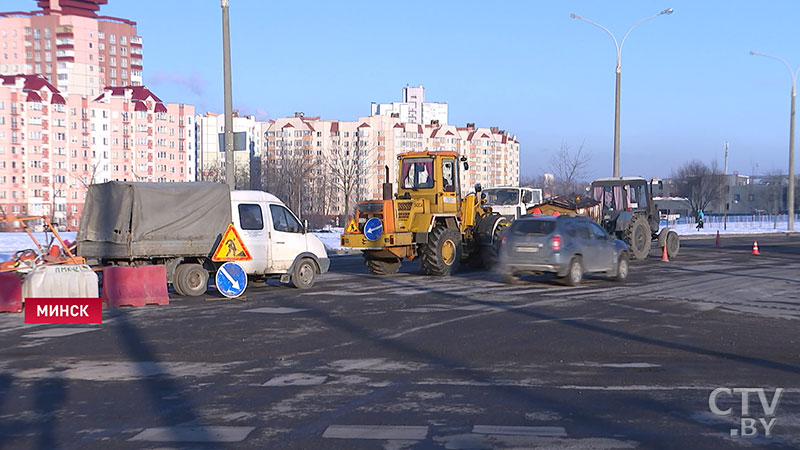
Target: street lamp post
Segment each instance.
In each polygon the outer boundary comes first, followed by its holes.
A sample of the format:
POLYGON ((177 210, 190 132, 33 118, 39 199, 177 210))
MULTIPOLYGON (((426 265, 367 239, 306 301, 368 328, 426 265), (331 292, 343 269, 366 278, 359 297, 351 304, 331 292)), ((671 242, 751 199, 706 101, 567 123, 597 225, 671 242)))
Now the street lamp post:
POLYGON ((783 59, 774 56, 753 51, 749 51, 751 55, 761 56, 777 60, 784 64, 790 72, 792 84, 791 90, 790 125, 789 148, 789 167, 788 172, 789 180, 787 200, 788 205, 788 222, 787 231, 794 231, 794 181, 794 136, 796 86, 797 76, 800 71, 800 65, 793 71, 789 63, 783 59))
POLYGON ((620 177, 619 170, 620 151, 619 147, 620 135, 620 99, 621 77, 621 51, 625 41, 630 32, 636 27, 642 23, 662 15, 672 14, 674 10, 670 8, 641 20, 630 27, 623 36, 622 40, 618 42, 613 33, 603 26, 574 14, 570 14, 570 18, 578 19, 597 27, 609 34, 614 42, 617 52, 616 77, 615 102, 614 146, 613 167, 613 177, 620 177))
POLYGON ((232 104, 231 56, 230 51, 229 3, 229 0, 221 0, 223 37, 224 100, 225 125, 224 123, 225 180, 231 190, 235 189, 235 169, 233 127, 232 104))

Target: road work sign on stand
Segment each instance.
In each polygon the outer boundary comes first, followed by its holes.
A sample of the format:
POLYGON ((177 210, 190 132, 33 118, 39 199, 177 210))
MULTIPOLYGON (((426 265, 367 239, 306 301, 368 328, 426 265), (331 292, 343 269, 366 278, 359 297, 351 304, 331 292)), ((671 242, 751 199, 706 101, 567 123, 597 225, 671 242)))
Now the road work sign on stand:
POLYGON ((215 283, 218 291, 224 296, 230 298, 234 298, 239 296, 245 291, 247 284, 247 275, 243 268, 238 264, 234 262, 225 262, 218 270, 215 279, 215 283))
POLYGON ((252 256, 244 245, 242 240, 233 225, 234 224, 229 224, 217 248, 212 256, 212 261, 218 262, 223 261, 248 261, 252 260, 252 256))
POLYGON ((358 229, 356 224, 355 219, 351 218, 347 227, 346 230, 347 233, 357 233, 358 229))

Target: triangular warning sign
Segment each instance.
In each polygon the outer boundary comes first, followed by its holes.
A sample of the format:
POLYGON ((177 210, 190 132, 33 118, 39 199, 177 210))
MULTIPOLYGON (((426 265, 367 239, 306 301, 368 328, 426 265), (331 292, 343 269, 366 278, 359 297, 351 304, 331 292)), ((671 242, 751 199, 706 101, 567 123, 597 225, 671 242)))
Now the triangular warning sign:
POLYGON ((244 245, 242 240, 233 225, 234 224, 229 224, 219 244, 212 257, 212 261, 248 261, 252 260, 252 256, 244 245))
POLYGON ((348 233, 358 233, 358 229, 355 221, 352 217, 346 229, 347 234, 348 233))

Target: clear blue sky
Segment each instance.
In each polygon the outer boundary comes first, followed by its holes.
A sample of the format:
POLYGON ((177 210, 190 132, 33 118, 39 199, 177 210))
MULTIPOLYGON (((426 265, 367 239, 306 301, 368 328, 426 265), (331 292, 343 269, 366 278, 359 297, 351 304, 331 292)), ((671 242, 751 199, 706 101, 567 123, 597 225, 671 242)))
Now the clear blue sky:
MULTIPOLYGON (((231 0, 234 107, 262 118, 284 117, 298 111, 328 119, 351 120, 369 113, 370 102, 399 101, 402 86, 424 84, 428 101, 449 102, 450 123, 462 126, 468 122, 510 130, 520 139, 523 176, 546 172, 551 154, 564 143, 573 148, 583 145, 592 156, 591 178, 612 174, 615 48, 610 37, 600 29, 569 17, 573 12, 608 27, 619 38, 634 22, 671 6, 676 11, 643 24, 630 34, 622 52, 621 169, 623 175, 666 176, 686 159, 723 160, 723 141, 730 141, 730 170, 746 173, 788 169, 790 72, 778 61, 747 54, 750 49, 785 58, 795 69, 800 63, 800 1, 770 1, 540 1, 315 1, 231 0)), ((144 39, 144 81, 164 100, 196 104, 199 111, 222 112, 223 97, 220 0, 110 0, 101 13, 135 20, 144 39)), ((2 10, 33 10, 35 0, 3 0, 2 10)))

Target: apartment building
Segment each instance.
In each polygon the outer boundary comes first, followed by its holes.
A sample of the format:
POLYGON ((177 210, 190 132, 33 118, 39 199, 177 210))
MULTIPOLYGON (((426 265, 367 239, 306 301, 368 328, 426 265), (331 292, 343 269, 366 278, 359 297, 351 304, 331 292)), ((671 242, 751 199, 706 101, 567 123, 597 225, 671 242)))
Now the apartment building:
MULTIPOLYGON (((268 169, 286 169, 286 165, 299 158, 304 162, 304 176, 299 182, 295 180, 291 185, 302 185, 302 189, 289 189, 283 200, 303 213, 330 216, 351 214, 356 201, 381 197, 385 177, 385 165, 389 167, 389 182, 397 186, 397 154, 413 151, 455 151, 467 157, 471 168, 462 174, 461 192, 471 192, 477 182, 485 187, 519 184, 519 143, 514 136, 496 127, 483 128, 471 123, 464 127, 434 123, 423 125, 403 122, 397 117, 378 115, 362 117, 355 121, 324 120, 317 117, 306 117, 298 112, 294 117, 282 118, 262 123, 264 176, 282 177, 286 171, 271 171, 268 169), (322 197, 332 200, 320 203, 322 197)), ((277 191, 286 188, 286 180, 278 179, 270 186, 268 179, 266 188, 277 191)))
POLYGON ((402 89, 402 101, 385 104, 371 103, 371 116, 375 115, 394 116, 399 118, 401 122, 417 124, 428 124, 435 122, 442 124, 448 124, 448 103, 425 102, 425 90, 423 86, 411 87, 408 85, 402 89))
POLYGON ((21 74, 40 74, 64 95, 75 94, 93 97, 99 95, 105 86, 137 86, 142 84, 143 59, 142 54, 142 39, 137 32, 136 22, 125 19, 99 15, 100 6, 108 0, 40 0, 36 3, 41 10, 29 12, 0 12, 0 74, 6 75, 21 74))
MULTIPOLYGON (((225 170, 224 133, 225 118, 223 114, 209 113, 196 115, 196 121, 198 180, 224 181, 225 170)), ((262 124, 256 121, 254 116, 240 116, 235 112, 233 119, 234 145, 234 160, 238 175, 237 186, 250 187, 249 179, 251 172, 253 178, 258 177, 259 163, 262 150, 262 124), (241 185, 243 181, 247 181, 247 186, 241 185), (244 180, 243 174, 247 174, 248 179, 244 180)))
MULTIPOLYGON (((145 86, 109 87, 93 99, 77 94, 64 95, 43 77, 36 75, 0 76, 0 208, 8 216, 45 215, 69 231, 77 229, 87 186, 92 183, 112 180, 177 182, 195 180, 195 165, 194 108, 190 105, 163 102, 145 86)), ((0 231, 8 231, 19 227, 0 224, 0 231)))

